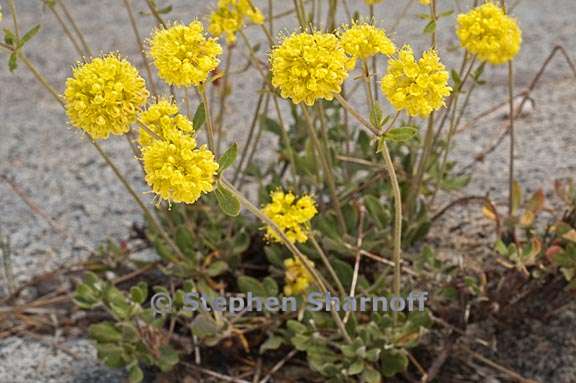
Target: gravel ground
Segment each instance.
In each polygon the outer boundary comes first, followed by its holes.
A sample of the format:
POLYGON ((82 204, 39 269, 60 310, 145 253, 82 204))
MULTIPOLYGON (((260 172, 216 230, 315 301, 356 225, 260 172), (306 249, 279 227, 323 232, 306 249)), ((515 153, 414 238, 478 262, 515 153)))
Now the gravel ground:
MULTIPOLYGON (((0 174, 8 178, 20 192, 39 205, 60 229, 55 230, 28 207, 6 182, 0 182, 0 233, 11 238, 14 272, 18 283, 44 271, 56 269, 64 263, 77 260, 86 255, 86 248, 93 248, 108 238, 125 239, 133 222, 142 222, 141 213, 91 146, 76 131, 69 127, 60 108, 22 66, 15 74, 9 73, 2 53, 0 69, 0 174)), ((550 191, 554 178, 576 175, 576 136, 572 125, 576 115, 573 100, 576 95, 575 81, 570 77, 567 65, 559 60, 553 62, 533 95, 535 107, 531 114, 517 123, 517 177, 530 190, 543 187, 550 191)), ((76 382, 121 381, 121 374, 107 370, 97 363, 93 349, 86 340, 72 340, 65 344, 82 358, 75 362, 66 354, 31 340, 12 338, 0 343, 0 382, 18 383, 39 382, 76 382)), ((514 11, 524 32, 524 44, 515 66, 518 89, 526 86, 554 46, 561 43, 570 53, 576 52, 575 27, 576 2, 572 0, 522 0, 514 11)), ((574 311, 569 311, 545 327, 531 327, 515 342, 507 340, 503 356, 521 372, 544 382, 576 382, 575 364, 576 346, 573 341, 565 341, 569 330, 574 340, 574 311), (543 344, 558 358, 541 358, 543 344)), ((41 23, 43 31, 30 42, 26 52, 57 89, 61 90, 72 65, 78 58, 49 12, 42 9, 40 1, 16 0, 22 29, 41 23)), ((121 0, 67 1, 95 53, 117 50, 139 64, 140 60, 121 0)), ((235 80, 229 114, 230 139, 242 142, 255 104, 254 93, 258 86, 255 72, 250 70, 235 80)), ((490 193, 499 201, 503 200, 507 175, 507 142, 477 166, 474 179, 464 192, 468 194, 490 193)), ((485 120, 458 136, 454 158, 466 164, 501 133, 502 120, 493 118, 485 120)), ((139 191, 144 191, 138 167, 125 140, 115 137, 102 145, 139 191)), ((485 71, 491 82, 476 93, 474 104, 483 108, 471 108, 477 112, 506 99, 505 68, 499 67, 485 71)), ((393 35, 398 45, 408 41, 420 48, 428 42, 419 34, 425 23, 414 16, 422 11, 417 4, 393 35)), ((208 2, 173 0, 174 14, 184 22, 206 14, 208 2)), ((439 24, 440 44, 444 61, 450 66, 456 66, 460 59, 446 48, 456 43, 449 18, 439 24)), ((377 7, 376 19, 389 28, 406 3, 387 1, 377 7)), ((139 21, 144 36, 152 29, 152 18, 140 16, 139 21)), ((367 15, 362 0, 349 0, 350 5, 367 15)), ((441 10, 452 7, 453 2, 441 1, 441 10)), ((261 38, 258 30, 251 29, 247 35, 261 38)), ((276 28, 291 28, 279 21, 276 28)), ((4 0, 0 0, 3 10, 8 8, 4 0)), ((482 229, 472 220, 469 225, 482 229)))

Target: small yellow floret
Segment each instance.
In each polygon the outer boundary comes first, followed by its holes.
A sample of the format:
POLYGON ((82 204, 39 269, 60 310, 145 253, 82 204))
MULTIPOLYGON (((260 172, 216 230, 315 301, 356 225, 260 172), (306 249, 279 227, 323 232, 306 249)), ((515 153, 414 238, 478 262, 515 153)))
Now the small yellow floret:
POLYGON ((194 203, 201 195, 212 191, 215 180, 215 176, 219 167, 217 162, 215 162, 213 153, 204 145, 196 149, 196 141, 191 135, 184 133, 173 134, 172 140, 155 140, 146 146, 142 147, 142 156, 145 174, 145 179, 155 193, 164 200, 175 202, 194 203))
POLYGON ((222 52, 222 48, 214 38, 206 38, 203 32, 203 26, 199 21, 195 21, 186 26, 177 24, 167 29, 157 30, 150 41, 150 53, 161 78, 169 84, 181 87, 198 86, 208 78, 209 73, 215 69, 219 63, 218 57, 222 52))
MULTIPOLYGON (((271 193, 272 202, 268 203, 262 210, 264 214, 277 224, 291 242, 305 242, 308 238, 308 233, 310 229, 310 221, 317 213, 315 202, 310 196, 306 195, 298 198, 291 192, 285 193, 279 189, 271 193)), ((269 240, 280 241, 278 234, 270 227, 266 227, 266 236, 269 240)))
MULTIPOLYGON (((161 99, 153 104, 145 111, 139 115, 139 121, 143 124, 150 130, 161 138, 169 141, 174 139, 174 134, 185 133, 193 137, 194 131, 192 123, 187 117, 179 113, 178 107, 172 102, 166 99, 161 99)), ((140 133, 139 142, 141 146, 147 146, 157 139, 153 137, 144 129, 140 129, 140 133)))
POLYGON ((379 3, 383 1, 384 0, 365 0, 366 4, 369 5, 374 5, 379 3))
MULTIPOLYGON (((284 261, 285 273, 285 278, 284 295, 299 295, 307 290, 312 280, 312 276, 301 261, 297 258, 289 258, 284 261)), ((314 268, 314 263, 306 258, 306 261, 310 268, 314 268)))
POLYGON ((410 116, 427 117, 431 112, 444 106, 444 98, 450 94, 452 88, 448 86, 449 75, 439 58, 435 50, 426 51, 420 60, 416 61, 411 47, 407 45, 398 52, 398 57, 389 61, 386 75, 382 78, 381 87, 384 94, 395 109, 400 110, 405 109, 410 116))
POLYGON ((64 95, 67 116, 75 127, 82 129, 94 140, 108 138, 110 134, 119 135, 125 134, 129 130, 130 124, 134 122, 140 107, 144 105, 148 97, 145 82, 139 75, 137 70, 127 61, 120 58, 115 54, 110 54, 106 56, 96 58, 73 69, 73 75, 67 79, 64 95))
POLYGON ((493 3, 489 2, 473 9, 465 14, 460 14, 457 19, 457 24, 456 33, 463 47, 472 54, 477 55, 479 60, 488 62, 492 64, 503 64, 513 59, 520 50, 522 39, 522 33, 515 19, 506 15, 502 8, 493 3))
POLYGON ((293 34, 285 39, 281 44, 273 49, 270 59, 271 63, 272 81, 273 86, 279 88, 282 97, 291 99, 296 104, 303 102, 310 106, 314 104, 317 99, 333 99, 334 95, 341 92, 341 86, 354 64, 354 60, 347 56, 339 40, 334 34, 315 32, 293 34))
POLYGON ((346 53, 354 58, 361 59, 366 59, 379 53, 388 56, 392 55, 396 49, 394 44, 387 36, 384 30, 363 22, 362 24, 354 24, 350 27, 345 29, 340 37, 341 43, 346 53))
POLYGON ((252 4, 250 0, 219 0, 216 10, 211 13, 208 30, 211 35, 218 37, 224 34, 228 44, 233 44, 236 40, 236 33, 244 27, 247 19, 252 23, 260 25, 264 23, 264 17, 260 10, 252 4))

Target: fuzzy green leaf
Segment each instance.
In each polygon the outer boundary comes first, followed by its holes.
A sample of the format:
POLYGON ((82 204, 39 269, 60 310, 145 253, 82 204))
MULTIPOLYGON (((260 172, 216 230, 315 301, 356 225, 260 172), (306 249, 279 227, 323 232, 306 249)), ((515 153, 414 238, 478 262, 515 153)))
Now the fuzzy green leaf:
POLYGON ((204 105, 200 104, 197 109, 193 117, 193 126, 196 131, 200 130, 205 121, 206 115, 205 117, 205 112, 204 105))
POLYGON ((222 172, 229 167, 234 163, 237 157, 238 148, 236 143, 233 143, 224 154, 220 157, 218 161, 219 165, 219 170, 217 170, 221 173, 222 172))
POLYGON ((236 196, 226 188, 219 184, 214 192, 221 210, 227 215, 232 216, 238 216, 240 211, 240 202, 236 196))

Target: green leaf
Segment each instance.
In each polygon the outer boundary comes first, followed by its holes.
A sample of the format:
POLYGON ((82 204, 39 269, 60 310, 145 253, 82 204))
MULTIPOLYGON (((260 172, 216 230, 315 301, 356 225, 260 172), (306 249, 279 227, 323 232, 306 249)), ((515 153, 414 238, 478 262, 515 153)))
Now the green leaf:
POLYGON ((127 362, 124 356, 125 354, 123 348, 115 344, 105 343, 107 344, 97 344, 96 347, 98 354, 98 358, 102 360, 105 364, 107 366, 111 368, 120 368, 126 366, 127 362))
POLYGON ((451 76, 455 86, 455 89, 459 89, 460 85, 461 85, 462 81, 458 72, 454 70, 451 70, 451 76))
POLYGON ((246 276, 239 276, 237 280, 238 285, 241 292, 245 293, 251 292, 254 296, 265 297, 267 296, 267 290, 261 282, 256 279, 252 277, 246 276))
POLYGON ((236 143, 233 143, 224 154, 220 157, 218 161, 219 165, 219 173, 221 173, 235 162, 237 155, 238 148, 236 143))
POLYGON ((158 359, 158 367, 164 372, 170 371, 179 361, 179 357, 177 351, 172 348, 173 347, 168 346, 164 346, 160 348, 159 353, 160 355, 158 359))
POLYGON ((264 130, 268 131, 280 137, 282 136, 282 129, 280 125, 274 120, 262 115, 260 121, 260 123, 264 130))
POLYGON ((495 246, 498 253, 502 256, 507 256, 508 254, 508 249, 502 240, 498 239, 495 246))
POLYGON ((280 248, 277 246, 271 245, 273 246, 266 246, 264 249, 265 254, 268 261, 273 265, 282 268, 284 260, 281 254, 280 248))
POLYGON ((95 340, 100 343, 119 343, 122 339, 122 333, 110 322, 105 322, 107 321, 92 325, 89 328, 89 334, 90 338, 95 340))
POLYGON ((176 244, 183 253, 188 256, 192 256, 194 252, 195 248, 196 241, 193 240, 192 234, 188 229, 188 228, 183 225, 177 229, 175 238, 176 244))
POLYGON ((354 362, 351 365, 348 369, 347 371, 347 375, 356 375, 361 373, 364 369, 364 361, 361 359, 359 359, 354 362))
POLYGON ((27 42, 31 39, 38 33, 40 29, 40 25, 36 25, 23 35, 19 42, 19 48, 23 46, 27 42))
POLYGON ((265 288, 267 292, 268 296, 277 296, 279 291, 278 284, 272 277, 268 276, 263 280, 263 285, 265 288))
POLYGON ((340 242, 342 237, 338 230, 338 226, 334 217, 326 214, 322 214, 317 220, 316 223, 316 227, 322 234, 327 236, 327 237, 340 242))
POLYGON ((133 364, 128 368, 129 378, 129 383, 139 383, 143 380, 144 376, 144 375, 138 364, 133 364))
POLYGON ((378 103, 374 103, 370 111, 370 121, 373 127, 379 128, 382 126, 383 118, 383 114, 379 104, 378 103))
POLYGON ((346 262, 336 258, 331 260, 331 264, 332 264, 335 272, 345 288, 350 288, 352 281, 354 272, 352 267, 346 262))
POLYGON ((193 126, 196 131, 200 130, 205 121, 206 115, 205 117, 205 112, 204 105, 200 104, 197 109, 193 117, 193 126))
POLYGON ((382 372, 385 377, 392 377, 400 372, 405 371, 408 365, 408 360, 406 356, 402 352, 394 350, 388 350, 383 353, 381 358, 382 364, 382 372))
POLYGON ((13 72, 17 67, 17 56, 16 52, 13 52, 9 57, 8 65, 10 73, 11 72, 13 72))
POLYGON ((8 45, 13 46, 15 42, 16 38, 16 37, 13 32, 7 29, 3 29, 4 33, 4 42, 8 45))
POLYGON ((295 333, 296 334, 300 334, 306 332, 307 328, 305 325, 297 321, 293 320, 288 320, 286 323, 288 329, 295 333))
POLYGON ((162 14, 166 14, 172 11, 173 8, 172 5, 169 5, 167 6, 157 10, 157 13, 162 14))
POLYGON ((461 175, 463 176, 459 176, 450 178, 446 178, 442 179, 440 183, 440 187, 444 190, 449 191, 455 191, 461 189, 467 185, 470 181, 472 176, 468 175, 461 175))
POLYGON ((233 216, 238 216, 240 211, 240 202, 236 196, 230 191, 226 188, 219 184, 215 191, 215 195, 217 199, 219 205, 221 209, 226 215, 233 216))
POLYGON ((396 142, 403 142, 408 141, 415 137, 418 133, 418 129, 412 126, 405 126, 403 127, 395 128, 389 131, 381 137, 385 140, 396 142))
POLYGON ((436 24, 435 20, 432 20, 428 22, 428 23, 425 27, 423 31, 424 33, 429 34, 433 33, 436 29, 436 24))
POLYGON ((276 336, 270 336, 260 347, 259 353, 262 354, 266 351, 269 350, 275 350, 279 348, 283 343, 284 345, 284 340, 282 337, 276 336))
POLYGON ((203 338, 216 335, 220 331, 219 327, 212 317, 207 314, 202 313, 195 317, 190 326, 192 333, 200 338, 203 338))
POLYGON ((366 155, 370 152, 370 138, 366 132, 362 130, 358 133, 358 135, 357 142, 363 154, 366 155))
POLYGON ((366 195, 364 198, 364 203, 368 212, 369 216, 373 219, 380 228, 384 228, 388 221, 388 216, 386 210, 382 206, 382 204, 379 199, 372 195, 366 195))
POLYGON ((364 382, 369 383, 380 383, 382 380, 381 374, 376 370, 370 366, 366 366, 362 374, 362 378, 364 382))
POLYGON ((210 265, 206 272, 210 277, 215 277, 222 274, 228 270, 228 265, 225 261, 219 260, 210 265))
POLYGON ((147 297, 147 294, 148 290, 146 282, 142 281, 135 286, 131 287, 130 291, 131 299, 136 303, 140 304, 144 303, 147 297))

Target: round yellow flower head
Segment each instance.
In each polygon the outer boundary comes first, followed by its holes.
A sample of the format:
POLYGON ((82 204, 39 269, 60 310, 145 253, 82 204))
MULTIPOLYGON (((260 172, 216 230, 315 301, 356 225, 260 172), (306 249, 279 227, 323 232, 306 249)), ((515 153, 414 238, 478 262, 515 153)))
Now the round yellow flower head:
POLYGON ((444 98, 450 94, 452 88, 448 86, 449 75, 439 58, 435 50, 426 51, 420 60, 416 61, 411 46, 405 45, 399 52, 397 58, 391 59, 388 64, 387 74, 382 78, 381 85, 382 90, 393 107, 398 110, 405 109, 410 116, 427 117, 431 112, 444 106, 444 98))
POLYGON ((420 3, 423 5, 429 5, 431 4, 431 0, 420 0, 420 3))
POLYGON ((522 33, 515 19, 506 15, 502 8, 493 3, 489 2, 473 9, 465 14, 460 14, 457 19, 457 24, 456 33, 462 45, 466 50, 475 55, 482 61, 485 61, 496 65, 505 63, 513 59, 519 51, 522 40, 522 33))
POLYGON ((233 44, 236 40, 236 33, 244 27, 246 19, 255 24, 263 24, 264 17, 260 10, 252 4, 250 0, 219 0, 217 8, 211 15, 208 30, 211 35, 218 37, 224 34, 228 44, 233 44))
MULTIPOLYGON (((310 220, 316 215, 317 211, 314 200, 310 196, 306 195, 298 198, 291 192, 285 193, 281 190, 276 190, 271 193, 272 202, 268 203, 262 210, 264 214, 277 224, 291 242, 305 242, 308 238, 308 232, 310 228, 310 220)), ((280 240, 279 235, 270 227, 266 227, 266 234, 267 239, 279 242, 280 240)))
POLYGON ((369 5, 374 5, 379 3, 383 1, 381 0, 365 0, 366 4, 369 5))
MULTIPOLYGON (((186 133, 192 137, 194 131, 192 123, 187 117, 179 113, 179 109, 174 103, 167 99, 160 99, 139 115, 139 121, 143 124, 150 130, 163 139, 168 140, 174 140, 174 136, 182 133, 186 133)), ((147 146, 157 139, 153 137, 144 129, 140 129, 139 142, 141 146, 147 146)))
POLYGON ((171 140, 155 140, 146 146, 142 147, 142 156, 145 174, 145 179, 155 193, 162 199, 175 202, 194 203, 201 195, 212 191, 219 164, 215 162, 213 153, 204 145, 196 149, 196 140, 190 135, 182 132, 177 134, 173 134, 171 140))
MULTIPOLYGON (((308 270, 305 267, 301 260, 297 258, 289 258, 284 261, 285 273, 285 278, 284 295, 298 295, 304 293, 308 288, 312 280, 312 276, 308 270)), ((307 258, 306 261, 310 268, 314 268, 314 263, 307 258)))
POLYGON ((219 63, 218 57, 222 52, 222 48, 214 38, 206 38, 203 32, 203 26, 199 21, 195 21, 186 26, 177 24, 169 28, 156 31, 150 42, 150 53, 161 78, 169 84, 181 87, 198 86, 208 78, 209 73, 215 69, 219 63))
POLYGON ((74 68, 72 76, 67 79, 64 97, 67 115, 73 125, 85 131, 91 138, 95 140, 108 138, 110 134, 119 135, 125 134, 129 130, 130 124, 134 122, 138 111, 145 104, 148 97, 145 82, 139 75, 137 70, 127 61, 114 54, 110 54, 106 56, 95 58, 91 61, 74 68))
POLYGON ((384 30, 367 23, 354 24, 350 27, 345 28, 344 32, 340 36, 341 43, 346 53, 356 59, 366 59, 379 53, 388 56, 392 55, 396 49, 394 44, 387 36, 384 30))
POLYGON ((333 34, 317 32, 311 33, 302 32, 285 38, 281 44, 273 49, 270 57, 273 86, 279 88, 282 97, 291 99, 296 104, 303 102, 310 106, 314 104, 317 99, 323 99, 332 100, 334 95, 341 92, 341 85, 347 77, 349 72, 353 67, 354 61, 347 56, 337 37, 333 34))

